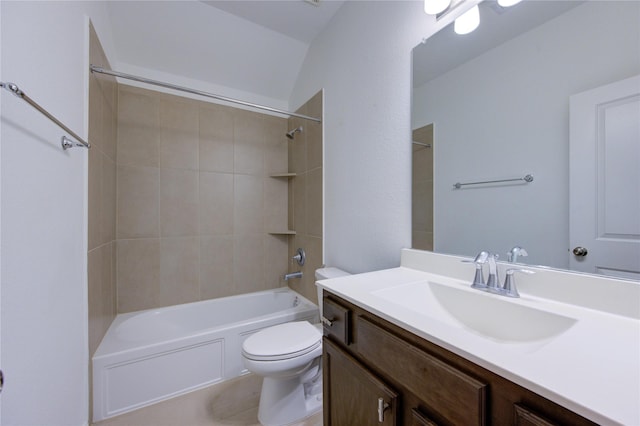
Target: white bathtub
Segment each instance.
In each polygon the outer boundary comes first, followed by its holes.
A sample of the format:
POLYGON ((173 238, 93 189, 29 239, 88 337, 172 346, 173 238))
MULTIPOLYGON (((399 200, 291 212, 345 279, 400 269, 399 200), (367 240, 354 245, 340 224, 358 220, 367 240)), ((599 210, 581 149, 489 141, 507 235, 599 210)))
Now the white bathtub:
POLYGON ((93 420, 98 421, 223 381, 246 373, 241 356, 241 345, 247 337, 263 328, 290 321, 307 320, 313 323, 318 321, 318 307, 287 287, 273 290, 117 315, 93 357, 93 420))

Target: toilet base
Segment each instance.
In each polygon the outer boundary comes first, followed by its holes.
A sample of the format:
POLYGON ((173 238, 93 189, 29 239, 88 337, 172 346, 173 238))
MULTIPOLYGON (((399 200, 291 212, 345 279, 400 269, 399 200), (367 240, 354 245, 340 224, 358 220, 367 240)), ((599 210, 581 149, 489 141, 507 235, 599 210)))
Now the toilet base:
POLYGON ((316 368, 313 377, 309 378, 309 374, 304 374, 300 377, 283 379, 264 377, 258 412, 258 421, 265 426, 283 426, 293 424, 317 413, 322 409, 322 378, 321 369, 316 368))

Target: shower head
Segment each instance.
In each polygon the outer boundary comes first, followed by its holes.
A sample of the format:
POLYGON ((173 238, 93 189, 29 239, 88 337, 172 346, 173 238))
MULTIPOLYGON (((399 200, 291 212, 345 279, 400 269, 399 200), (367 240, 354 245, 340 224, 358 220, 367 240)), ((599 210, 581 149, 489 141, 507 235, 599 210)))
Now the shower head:
POLYGON ((295 133, 304 131, 302 126, 300 126, 286 133, 287 138, 293 140, 294 138, 295 133))

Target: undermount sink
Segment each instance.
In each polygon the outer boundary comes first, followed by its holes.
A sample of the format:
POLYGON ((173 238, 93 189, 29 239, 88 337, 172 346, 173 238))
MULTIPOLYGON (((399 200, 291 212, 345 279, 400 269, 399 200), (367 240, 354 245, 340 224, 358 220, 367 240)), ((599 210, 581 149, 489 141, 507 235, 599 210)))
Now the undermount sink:
POLYGON ((576 319, 521 304, 512 299, 469 288, 452 286, 429 281, 412 283, 376 291, 371 293, 387 301, 419 313, 448 325, 468 330, 499 343, 518 343, 523 344, 535 342, 542 344, 572 327, 575 323, 576 319))

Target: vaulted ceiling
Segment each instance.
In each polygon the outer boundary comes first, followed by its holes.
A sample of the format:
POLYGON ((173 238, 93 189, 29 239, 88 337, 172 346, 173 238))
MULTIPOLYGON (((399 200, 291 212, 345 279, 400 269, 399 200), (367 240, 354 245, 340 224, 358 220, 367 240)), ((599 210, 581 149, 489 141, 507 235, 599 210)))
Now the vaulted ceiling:
POLYGON ((293 89, 310 43, 324 29, 344 1, 321 1, 318 7, 303 0, 281 1, 189 1, 113 1, 108 3, 116 58, 111 58, 113 68, 131 68, 152 70, 287 102, 293 89))

